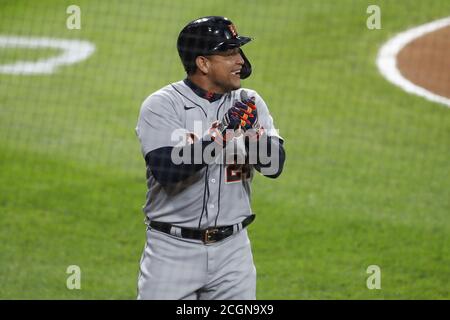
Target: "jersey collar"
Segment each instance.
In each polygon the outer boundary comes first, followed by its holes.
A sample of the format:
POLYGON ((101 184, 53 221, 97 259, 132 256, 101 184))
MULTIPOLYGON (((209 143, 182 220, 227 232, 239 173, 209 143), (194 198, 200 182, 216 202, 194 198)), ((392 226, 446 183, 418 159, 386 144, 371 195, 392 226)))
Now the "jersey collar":
POLYGON ((220 99, 224 95, 204 90, 195 84, 190 80, 187 78, 183 80, 186 85, 198 96, 209 101, 211 103, 220 99))

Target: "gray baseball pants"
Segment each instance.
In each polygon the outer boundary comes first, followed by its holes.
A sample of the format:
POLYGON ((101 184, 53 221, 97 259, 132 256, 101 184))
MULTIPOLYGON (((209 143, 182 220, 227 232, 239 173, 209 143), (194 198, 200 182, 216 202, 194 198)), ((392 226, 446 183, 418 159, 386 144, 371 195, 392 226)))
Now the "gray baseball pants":
POLYGON ((180 238, 149 228, 147 232, 147 242, 141 258, 138 282, 138 299, 177 300, 181 299, 218 300, 251 300, 256 299, 256 270, 254 265, 250 242, 246 229, 240 231, 221 241, 205 245, 200 241, 180 238))

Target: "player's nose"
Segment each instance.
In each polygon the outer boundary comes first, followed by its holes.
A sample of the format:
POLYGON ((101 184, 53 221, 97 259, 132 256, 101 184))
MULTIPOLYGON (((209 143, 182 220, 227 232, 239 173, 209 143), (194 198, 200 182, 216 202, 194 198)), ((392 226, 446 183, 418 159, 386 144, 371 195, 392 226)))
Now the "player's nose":
POLYGON ((240 53, 237 54, 237 59, 236 63, 242 66, 242 64, 243 66, 245 62, 240 53))

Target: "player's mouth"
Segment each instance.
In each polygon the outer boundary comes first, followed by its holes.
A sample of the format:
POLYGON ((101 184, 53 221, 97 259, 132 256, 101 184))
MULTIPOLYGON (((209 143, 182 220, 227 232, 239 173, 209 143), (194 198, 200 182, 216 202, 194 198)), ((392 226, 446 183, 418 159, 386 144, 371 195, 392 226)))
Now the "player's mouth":
POLYGON ((230 73, 236 76, 240 77, 241 69, 233 71, 230 73))

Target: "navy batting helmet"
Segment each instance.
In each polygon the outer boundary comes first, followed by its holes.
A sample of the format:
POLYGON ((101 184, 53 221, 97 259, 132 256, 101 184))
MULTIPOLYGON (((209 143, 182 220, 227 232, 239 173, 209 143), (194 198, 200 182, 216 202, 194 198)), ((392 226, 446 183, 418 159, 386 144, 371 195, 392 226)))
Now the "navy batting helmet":
MULTIPOLYGON (((252 40, 251 38, 243 36, 239 36, 233 23, 228 18, 220 16, 209 16, 197 19, 189 23, 183 28, 178 37, 177 46, 178 52, 185 69, 189 75, 197 69, 195 61, 197 56, 205 56, 214 54, 217 52, 224 51, 235 48, 239 48, 252 40)), ((241 49, 239 49, 244 62, 240 75, 242 79, 249 77, 252 71, 251 65, 241 49)))

